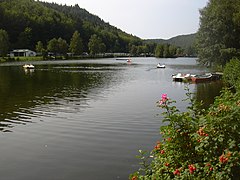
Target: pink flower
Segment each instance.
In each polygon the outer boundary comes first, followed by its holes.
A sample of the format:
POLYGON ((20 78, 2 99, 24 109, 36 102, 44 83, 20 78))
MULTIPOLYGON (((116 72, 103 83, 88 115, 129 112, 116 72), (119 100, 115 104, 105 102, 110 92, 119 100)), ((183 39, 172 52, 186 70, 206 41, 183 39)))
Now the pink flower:
POLYGON ((167 100, 167 94, 162 94, 162 100, 165 101, 167 100))
POLYGON ((166 101, 168 100, 167 95, 168 94, 162 94, 162 99, 159 101, 159 105, 166 105, 166 101))

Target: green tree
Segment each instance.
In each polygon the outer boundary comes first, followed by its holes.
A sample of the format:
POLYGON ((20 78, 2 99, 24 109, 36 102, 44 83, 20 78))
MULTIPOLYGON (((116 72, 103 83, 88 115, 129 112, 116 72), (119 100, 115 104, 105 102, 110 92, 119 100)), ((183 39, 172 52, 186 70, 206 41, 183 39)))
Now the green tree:
POLYGON ((20 33, 19 37, 18 38, 18 47, 21 48, 27 48, 31 49, 32 45, 31 47, 32 43, 32 29, 28 27, 26 27, 24 31, 20 33))
POLYGON ((9 41, 8 34, 5 30, 1 29, 0 30, 0 55, 3 57, 7 55, 9 47, 9 41))
POLYGON ((36 52, 42 55, 43 51, 44 51, 44 47, 42 42, 40 41, 38 41, 35 48, 36 52))
POLYGON ((230 62, 227 63, 224 69, 223 78, 225 83, 229 86, 233 87, 235 89, 239 88, 240 82, 240 77, 238 75, 240 71, 240 60, 236 58, 232 59, 231 58, 230 62))
POLYGON ((90 54, 94 55, 98 53, 102 53, 104 52, 106 47, 105 45, 99 37, 95 34, 93 35, 92 35, 89 41, 88 45, 90 53, 90 54))
POLYGON ((170 57, 169 46, 169 44, 164 44, 163 50, 164 48, 163 53, 163 57, 166 58, 170 57))
POLYGON ((49 41, 48 40, 47 50, 50 52, 54 53, 55 57, 58 51, 58 40, 55 38, 54 38, 52 39, 49 41))
POLYGON ((38 41, 35 47, 36 52, 43 56, 43 60, 46 59, 47 55, 47 51, 44 47, 43 43, 40 41, 38 41))
POLYGON ((174 57, 176 54, 176 50, 177 50, 176 46, 172 45, 170 45, 169 48, 169 55, 170 57, 174 57))
POLYGON ((200 19, 200 26, 199 30, 197 34, 196 43, 198 52, 199 60, 202 64, 206 64, 208 65, 215 64, 219 64, 223 65, 227 62, 234 56, 239 56, 240 42, 240 35, 239 37, 240 31, 240 1, 234 0, 210 0, 206 7, 200 11, 201 16, 200 19))
POLYGON ((156 47, 155 52, 155 56, 159 58, 162 58, 163 56, 164 46, 162 44, 158 44, 156 47))
POLYGON ((69 48, 70 52, 76 55, 82 54, 83 52, 83 44, 81 36, 80 38, 80 33, 77 31, 75 31, 71 39, 69 48))
POLYGON ((57 47, 58 45, 58 53, 59 53, 65 56, 67 53, 68 49, 68 45, 66 41, 67 40, 61 39, 63 38, 58 38, 57 43, 58 41, 57 47))
POLYGON ((137 53, 137 46, 133 45, 131 45, 130 52, 131 55, 135 56, 137 53))

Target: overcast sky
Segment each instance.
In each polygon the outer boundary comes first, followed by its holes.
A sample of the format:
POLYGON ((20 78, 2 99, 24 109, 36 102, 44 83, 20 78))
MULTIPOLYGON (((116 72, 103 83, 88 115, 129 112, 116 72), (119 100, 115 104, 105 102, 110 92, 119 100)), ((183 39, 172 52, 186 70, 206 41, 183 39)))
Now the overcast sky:
POLYGON ((135 35, 143 39, 161 38, 166 39, 179 35, 194 33, 198 30, 199 26, 199 10, 206 6, 208 0, 40 0, 47 2, 54 2, 58 4, 69 5, 73 5, 77 4, 91 13, 98 16, 106 22, 130 34, 135 35))

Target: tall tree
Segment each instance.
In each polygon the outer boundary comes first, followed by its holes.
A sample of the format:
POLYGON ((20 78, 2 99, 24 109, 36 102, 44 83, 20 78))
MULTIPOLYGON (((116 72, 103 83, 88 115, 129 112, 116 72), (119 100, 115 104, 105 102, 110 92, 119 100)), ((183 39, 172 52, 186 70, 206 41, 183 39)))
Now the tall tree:
POLYGON ((164 44, 164 48, 162 49, 164 49, 163 53, 163 57, 166 58, 170 57, 169 46, 171 45, 167 44, 164 44))
POLYGON ((131 55, 136 56, 137 52, 137 46, 133 45, 131 45, 130 49, 130 53, 131 55))
POLYGON ((58 51, 58 40, 55 38, 54 38, 52 39, 49 41, 48 40, 47 50, 50 52, 54 53, 55 57, 58 51))
POLYGON ((164 47, 162 44, 158 44, 156 47, 155 52, 155 56, 159 58, 162 58, 163 57, 164 47))
POLYGON ((5 30, 1 29, 0 30, 0 54, 2 57, 6 56, 7 53, 9 48, 9 41, 8 34, 5 30))
POLYGON ((103 53, 105 51, 106 47, 105 45, 99 37, 95 34, 93 34, 90 39, 88 45, 90 53, 90 54, 94 55, 98 53, 103 53))
POLYGON ((57 42, 58 40, 58 46, 57 44, 58 48, 58 53, 59 53, 65 56, 67 53, 68 49, 68 45, 66 41, 67 40, 61 39, 63 38, 58 38, 57 42))
POLYGON ((224 65, 227 62, 234 56, 238 56, 240 47, 240 35, 239 37, 240 31, 240 0, 210 0, 206 7, 200 11, 201 16, 200 19, 200 27, 197 36, 196 46, 198 51, 199 61, 203 64, 211 65, 212 64, 220 64, 224 65))
POLYGON ((81 36, 80 38, 80 33, 77 31, 75 31, 71 39, 69 48, 70 52, 76 55, 79 55, 83 53, 83 42, 81 36))
POLYGON ((44 50, 44 47, 42 42, 40 41, 38 41, 35 48, 36 52, 42 54, 44 50))
POLYGON ((172 45, 170 45, 169 48, 169 55, 170 57, 174 57, 176 54, 176 50, 177 50, 176 46, 172 45))

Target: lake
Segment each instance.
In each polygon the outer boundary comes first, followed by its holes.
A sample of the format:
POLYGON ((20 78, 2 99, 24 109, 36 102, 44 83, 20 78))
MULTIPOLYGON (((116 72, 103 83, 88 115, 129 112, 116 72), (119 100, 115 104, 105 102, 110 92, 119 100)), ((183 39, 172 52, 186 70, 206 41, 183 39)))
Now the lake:
MULTIPOLYGON (((209 72, 209 69, 197 66, 195 58, 159 59, 153 58, 132 58, 131 65, 125 61, 118 61, 113 58, 111 59, 85 60, 47 61, 31 62, 35 65, 35 69, 26 71, 22 68, 23 62, 5 63, 0 65, 0 169, 1 179, 8 180, 26 180, 30 179, 39 180, 77 180, 81 179, 96 180, 128 179, 128 175, 139 168, 138 161, 135 157, 139 149, 150 150, 154 147, 157 140, 161 139, 159 129, 162 124, 161 108, 156 107, 156 102, 161 98, 161 94, 167 93, 168 97, 177 101, 176 105, 181 111, 186 108, 187 102, 181 100, 186 99, 184 87, 188 84, 179 82, 173 82, 171 75, 179 72, 195 74, 209 72), (157 63, 162 63, 166 65, 165 69, 156 68, 157 63)), ((221 82, 208 82, 210 83, 192 84, 187 85, 195 94, 196 98, 203 101, 207 106, 213 102, 214 97, 218 95, 222 86, 221 82)))

